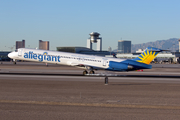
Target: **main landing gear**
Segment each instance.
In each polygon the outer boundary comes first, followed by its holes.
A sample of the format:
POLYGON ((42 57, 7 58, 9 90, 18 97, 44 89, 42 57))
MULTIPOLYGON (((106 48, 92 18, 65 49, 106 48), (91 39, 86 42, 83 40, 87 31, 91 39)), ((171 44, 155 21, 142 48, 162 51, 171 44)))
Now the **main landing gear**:
POLYGON ((94 74, 95 73, 92 69, 89 73, 90 74, 94 74))
POLYGON ((83 70, 83 75, 85 75, 89 73, 85 70, 84 72, 83 70))
MULTIPOLYGON (((83 75, 84 75, 88 74, 88 73, 85 69, 85 71, 83 71, 83 75)), ((89 73, 89 74, 93 74, 95 73, 92 69, 89 73)))

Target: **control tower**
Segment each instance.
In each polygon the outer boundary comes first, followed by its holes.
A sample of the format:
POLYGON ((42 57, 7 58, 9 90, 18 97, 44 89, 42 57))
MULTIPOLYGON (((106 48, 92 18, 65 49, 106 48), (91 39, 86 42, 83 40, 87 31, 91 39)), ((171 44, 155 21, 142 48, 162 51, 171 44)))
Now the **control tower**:
POLYGON ((92 49, 92 45, 93 43, 97 43, 97 47, 96 50, 98 51, 102 51, 102 38, 99 37, 100 34, 96 32, 93 32, 89 34, 90 36, 89 40, 88 38, 87 41, 87 48, 88 48, 92 49))

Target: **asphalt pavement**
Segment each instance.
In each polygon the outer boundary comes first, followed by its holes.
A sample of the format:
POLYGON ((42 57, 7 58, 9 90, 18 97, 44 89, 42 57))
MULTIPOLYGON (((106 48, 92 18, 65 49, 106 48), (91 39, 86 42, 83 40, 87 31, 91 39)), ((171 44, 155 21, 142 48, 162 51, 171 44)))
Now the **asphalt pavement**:
MULTIPOLYGON (((160 119, 169 119, 178 120, 180 117, 180 79, 177 77, 155 77, 158 76, 164 75, 171 76, 179 76, 179 67, 164 67, 162 70, 161 67, 154 68, 150 70, 145 70, 142 72, 115 73, 119 75, 128 75, 121 77, 109 77, 109 85, 104 85, 104 77, 82 76, 82 69, 71 67, 55 65, 49 65, 48 67, 44 64, 29 63, 19 63, 16 65, 9 63, 0 64, 0 119, 5 120, 25 120, 23 119, 32 120, 30 119, 37 120, 43 119, 44 120, 54 119, 52 120, 61 119, 74 119, 76 120, 85 119, 89 120, 94 119, 124 119, 128 120, 153 119, 153 120, 160 119), (130 75, 139 75, 135 77, 130 75), (153 75, 154 77, 147 77, 153 75)), ((104 71, 100 71, 101 74, 104 71)))

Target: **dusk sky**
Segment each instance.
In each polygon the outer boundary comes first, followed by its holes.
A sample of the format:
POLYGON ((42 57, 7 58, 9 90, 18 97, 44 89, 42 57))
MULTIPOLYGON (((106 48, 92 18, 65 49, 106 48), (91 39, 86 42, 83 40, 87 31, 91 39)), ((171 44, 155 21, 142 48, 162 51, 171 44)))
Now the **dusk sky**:
POLYGON ((117 47, 118 40, 131 40, 133 44, 143 43, 152 41, 161 40, 165 40, 171 38, 180 38, 180 0, 88 0, 20 0, 0 0, 0 50, 6 50, 10 51, 10 48, 14 46, 16 41, 26 40, 26 47, 34 48, 38 47, 39 40, 50 41, 50 49, 55 51, 56 47, 65 46, 79 46, 86 47, 87 40, 89 37, 89 33, 94 32, 98 32, 101 34, 103 46, 103 50, 107 50, 110 45, 114 49, 118 48, 117 47))

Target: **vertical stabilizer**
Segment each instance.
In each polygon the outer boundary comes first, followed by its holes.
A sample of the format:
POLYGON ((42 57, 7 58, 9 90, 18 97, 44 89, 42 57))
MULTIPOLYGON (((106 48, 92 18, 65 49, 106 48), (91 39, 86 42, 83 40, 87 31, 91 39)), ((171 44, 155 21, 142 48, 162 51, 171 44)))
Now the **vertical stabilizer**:
POLYGON ((147 47, 145 51, 136 58, 132 60, 134 60, 138 62, 146 64, 150 64, 151 61, 157 56, 159 52, 163 51, 165 51, 157 48, 150 47, 147 47))

